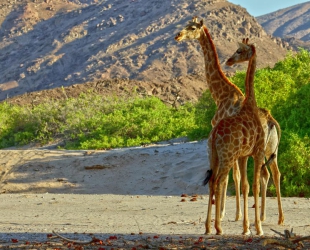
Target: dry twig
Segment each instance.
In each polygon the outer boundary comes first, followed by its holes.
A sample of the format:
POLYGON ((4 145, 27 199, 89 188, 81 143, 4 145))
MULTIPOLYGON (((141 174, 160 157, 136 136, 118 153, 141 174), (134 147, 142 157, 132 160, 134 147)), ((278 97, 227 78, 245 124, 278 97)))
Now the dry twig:
POLYGON ((74 243, 77 244, 86 245, 91 243, 94 242, 94 238, 91 239, 93 240, 87 241, 79 241, 72 239, 67 238, 63 236, 62 236, 53 230, 52 232, 58 237, 68 242, 74 243))
POLYGON ((277 244, 290 249, 294 249, 299 246, 305 247, 301 241, 307 240, 310 239, 310 236, 307 236, 298 238, 294 232, 293 234, 293 229, 292 227, 291 231, 287 230, 284 230, 284 234, 281 233, 273 229, 270 229, 274 232, 278 234, 284 238, 285 239, 265 239, 262 244, 265 246, 268 244, 277 244))

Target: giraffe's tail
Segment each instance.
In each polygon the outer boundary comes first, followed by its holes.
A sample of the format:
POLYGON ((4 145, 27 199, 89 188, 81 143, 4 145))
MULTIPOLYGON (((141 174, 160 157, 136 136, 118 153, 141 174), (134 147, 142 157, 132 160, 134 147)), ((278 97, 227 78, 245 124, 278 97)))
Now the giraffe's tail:
POLYGON ((268 166, 270 166, 268 165, 272 163, 271 162, 275 159, 276 155, 275 153, 272 153, 269 158, 262 166, 262 168, 268 166))
POLYGON ((211 130, 210 135, 208 140, 211 140, 211 152, 210 150, 211 157, 209 158, 210 160, 210 169, 206 171, 205 178, 203 182, 203 184, 204 186, 208 184, 210 180, 214 178, 214 174, 215 176, 217 174, 218 166, 218 156, 215 145, 217 131, 216 127, 211 130))
POLYGON ((212 169, 209 170, 208 169, 205 175, 205 178, 203 182, 203 186, 207 185, 212 176, 212 169))

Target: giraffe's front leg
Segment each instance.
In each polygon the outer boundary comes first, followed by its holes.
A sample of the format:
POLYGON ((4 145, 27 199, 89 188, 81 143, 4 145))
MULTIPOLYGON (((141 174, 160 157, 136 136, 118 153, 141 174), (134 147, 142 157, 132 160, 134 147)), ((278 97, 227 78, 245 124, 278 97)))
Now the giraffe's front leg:
POLYGON ((258 152, 259 155, 255 157, 254 158, 254 172, 253 189, 253 193, 255 205, 255 220, 256 234, 258 235, 262 235, 264 234, 262 229, 261 222, 259 214, 259 196, 260 182, 260 178, 261 168, 263 164, 264 160, 264 155, 259 153, 258 152))
MULTIPOLYGON (((245 164, 246 167, 247 161, 245 160, 242 159, 244 158, 240 158, 234 165, 233 170, 233 177, 235 185, 236 199, 236 210, 235 221, 237 221, 242 217, 242 213, 240 203, 240 167, 238 166, 242 166, 241 167, 245 164)), ((247 159, 246 157, 245 159, 247 159)))

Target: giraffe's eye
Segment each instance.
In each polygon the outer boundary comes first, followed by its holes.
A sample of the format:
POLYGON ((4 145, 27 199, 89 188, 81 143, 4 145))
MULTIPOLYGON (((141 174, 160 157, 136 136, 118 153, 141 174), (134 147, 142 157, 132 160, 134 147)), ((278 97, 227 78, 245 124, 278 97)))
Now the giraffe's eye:
POLYGON ((242 52, 241 48, 240 50, 239 48, 237 51, 238 54, 241 54, 242 52))
POLYGON ((189 29, 193 31, 197 28, 195 26, 191 26, 189 29))

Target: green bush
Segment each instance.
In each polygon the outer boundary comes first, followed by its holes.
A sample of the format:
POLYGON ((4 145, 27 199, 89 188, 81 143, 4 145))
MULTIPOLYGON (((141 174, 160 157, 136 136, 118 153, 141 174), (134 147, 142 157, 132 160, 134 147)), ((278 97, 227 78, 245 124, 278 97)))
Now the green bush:
POLYGON ((1 148, 17 145, 23 145, 32 142, 46 143, 59 137, 67 141, 65 149, 97 149, 121 147, 134 146, 173 138, 183 136, 187 136, 189 131, 197 128, 194 121, 195 107, 189 103, 177 109, 167 106, 157 98, 153 97, 147 98, 140 98, 134 97, 127 99, 115 98, 105 99, 100 96, 96 96, 88 94, 83 94, 79 98, 69 99, 61 101, 53 101, 30 108, 9 105, 5 102, 0 104, 1 116, 6 117, 1 120, 1 148))
POLYGON ((192 139, 200 139, 207 138, 209 133, 210 132, 212 128, 211 121, 214 115, 216 110, 216 106, 214 100, 213 100, 209 90, 208 90, 204 92, 203 93, 201 97, 200 97, 198 102, 195 105, 195 122, 196 128, 192 129, 189 133, 189 137, 192 139))
POLYGON ((281 179, 281 190, 284 196, 289 196, 310 197, 310 139, 308 136, 302 137, 295 133, 290 131, 287 133, 285 129, 279 150, 280 154, 279 155, 280 160, 279 163, 279 168, 282 174, 281 179))
MULTIPOLYGON (((134 99, 131 103, 127 103, 112 112, 108 114, 101 114, 95 117, 95 122, 96 126, 93 130, 86 134, 84 133, 78 135, 77 143, 69 145, 70 147, 79 148, 92 148, 96 149, 105 148, 124 147, 141 145, 182 136, 186 136, 188 131, 196 127, 192 110, 194 109, 193 105, 188 104, 176 110, 174 108, 168 107, 157 98, 153 97, 152 98, 140 99, 134 99)), ((89 119, 89 123, 93 123, 93 119, 89 119)))

